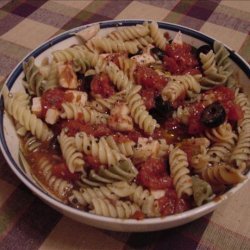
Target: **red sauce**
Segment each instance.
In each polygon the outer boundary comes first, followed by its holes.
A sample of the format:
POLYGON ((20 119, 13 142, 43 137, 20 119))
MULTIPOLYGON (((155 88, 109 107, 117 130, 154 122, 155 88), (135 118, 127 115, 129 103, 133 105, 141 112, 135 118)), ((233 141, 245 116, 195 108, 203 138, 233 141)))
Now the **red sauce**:
POLYGON ((127 135, 120 134, 122 133, 118 133, 111 136, 113 137, 113 138, 116 143, 125 143, 131 140, 129 138, 127 135))
POLYGON ((142 220, 146 217, 145 216, 143 212, 141 211, 136 211, 131 217, 131 219, 142 220))
POLYGON ((94 95, 99 95, 104 98, 107 98, 115 94, 115 90, 107 74, 103 73, 102 73, 95 75, 91 82, 91 93, 94 95))
POLYGON ((172 178, 170 178, 167 174, 164 162, 164 160, 150 158, 147 160, 139 166, 139 173, 137 177, 137 180, 138 184, 142 185, 145 187, 153 189, 161 189, 168 188, 172 187, 172 178))
POLYGON ((67 166, 65 162, 61 162, 63 163, 54 164, 52 170, 52 174, 59 178, 60 178, 70 181, 74 181, 78 180, 80 176, 79 173, 72 173, 69 171, 67 166))
POLYGON ((156 92, 151 89, 143 89, 140 91, 140 95, 141 95, 147 110, 149 110, 155 106, 155 102, 154 98, 156 97, 156 92))
POLYGON ((62 103, 65 101, 65 92, 60 88, 56 88, 48 90, 47 91, 43 93, 41 100, 42 104, 42 117, 45 117, 46 113, 49 108, 53 108, 58 110, 62 109, 61 108, 62 103))
POLYGON ((191 53, 192 47, 184 42, 183 45, 180 45, 173 43, 172 44, 168 44, 165 49, 166 55, 164 58, 164 65, 165 69, 173 74, 184 74, 188 72, 191 74, 192 73, 196 73, 198 69, 199 64, 198 61, 195 56, 191 53), (192 70, 196 69, 196 71, 195 72, 192 70))

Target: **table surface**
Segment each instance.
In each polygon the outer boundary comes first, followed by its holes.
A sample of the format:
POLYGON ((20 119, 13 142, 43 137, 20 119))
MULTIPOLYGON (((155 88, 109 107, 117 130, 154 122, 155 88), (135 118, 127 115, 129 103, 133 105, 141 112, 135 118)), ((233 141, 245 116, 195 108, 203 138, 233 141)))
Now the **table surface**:
MULTIPOLYGON (((0 152, 0 249, 105 249, 250 249, 250 202, 249 195, 250 181, 234 196, 213 213, 186 225, 173 229, 150 233, 120 233, 101 230, 76 222, 62 215, 46 205, 37 198, 14 176, 0 152)), ((0 0, 0 78, 1 86, 8 75, 18 62, 30 51, 41 43, 53 36, 71 28, 97 21, 116 19, 141 18, 171 22, 187 26, 203 32, 223 42, 239 53, 249 62, 250 58, 250 1, 222 1, 218 0, 202 1, 176 1, 150 0, 140 1, 120 0, 107 1, 101 0, 97 1, 42 1, 36 0, 20 1, 0 0)))

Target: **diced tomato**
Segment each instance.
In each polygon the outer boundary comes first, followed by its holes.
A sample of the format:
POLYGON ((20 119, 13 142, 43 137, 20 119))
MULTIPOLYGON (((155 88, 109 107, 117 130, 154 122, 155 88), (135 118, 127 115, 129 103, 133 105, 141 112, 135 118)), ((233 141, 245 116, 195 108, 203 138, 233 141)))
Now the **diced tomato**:
POLYGON ((152 69, 148 67, 144 66, 137 66, 137 67, 134 74, 135 74, 135 78, 137 83, 141 85, 145 88, 153 89, 154 90, 159 91, 167 84, 167 80, 163 77, 158 74, 152 69))
POLYGON ((176 191, 173 189, 167 189, 165 196, 157 200, 158 205, 162 216, 166 216, 169 215, 183 212, 189 209, 190 209, 190 202, 187 200, 182 198, 178 198, 177 195, 176 191))
POLYGON ((61 106, 65 99, 65 93, 62 89, 58 88, 53 88, 55 89, 46 90, 48 91, 44 92, 41 98, 42 108, 42 116, 45 117, 45 115, 48 109, 50 108, 54 108, 60 110, 61 108, 61 106))
POLYGON ((106 136, 111 135, 115 132, 106 125, 104 124, 93 125, 95 126, 89 124, 90 127, 91 125, 93 130, 92 135, 95 137, 99 138, 103 136, 106 136))
POLYGON ((176 192, 172 189, 173 190, 169 189, 168 190, 166 193, 166 195, 157 200, 158 205, 160 210, 161 215, 164 216, 170 215, 175 213, 175 205, 177 197, 177 196, 176 192))
POLYGON ((65 92, 64 96, 64 100, 67 102, 72 102, 74 98, 74 96, 72 92, 65 92))
POLYGON ((73 181, 78 180, 79 178, 79 174, 77 173, 72 173, 69 171, 67 166, 66 163, 61 163, 53 165, 52 172, 52 174, 59 178, 62 178, 66 180, 73 181))
POLYGON ((173 43, 171 44, 167 44, 165 49, 166 55, 164 58, 164 66, 166 70, 171 72, 173 74, 184 74, 188 72, 193 72, 193 70, 198 68, 198 61, 194 55, 192 53, 192 47, 184 42, 183 45, 173 43))
POLYGON ((231 104, 231 105, 226 106, 224 103, 224 107, 226 110, 229 122, 230 121, 236 121, 241 120, 244 116, 243 112, 240 106, 236 104, 232 103, 231 104))
POLYGON ((141 133, 135 130, 131 131, 130 130, 127 134, 128 138, 133 141, 137 143, 140 136, 141 137, 142 137, 141 133))
POLYGON ((96 170, 100 170, 99 169, 101 165, 98 159, 95 157, 91 155, 88 155, 84 157, 84 159, 89 167, 96 170))
POLYGON ((146 217, 145 216, 143 212, 138 210, 138 211, 135 212, 131 217, 131 219, 142 220, 146 217))
POLYGON ((101 97, 106 98, 110 97, 111 96, 115 93, 115 90, 111 83, 111 82, 107 74, 103 73, 102 73, 94 76, 93 80, 91 82, 91 90, 92 94, 97 95, 101 95, 101 97))
POLYGON ((151 90, 153 89, 145 89, 143 88, 140 92, 141 95, 147 110, 149 110, 155 106, 155 99, 154 101, 155 96, 155 92, 153 91, 151 90))
POLYGON ((166 33, 165 31, 164 36, 168 41, 170 38, 170 34, 167 32, 166 33))
POLYGON ((190 200, 181 198, 177 198, 175 206, 175 213, 181 213, 190 209, 191 208, 191 204, 190 200))
POLYGON ((172 179, 167 174, 165 166, 164 161, 158 159, 150 158, 147 160, 139 166, 139 173, 137 179, 138 183, 148 188, 155 189, 162 189, 172 187, 172 179))
POLYGON ((188 129, 188 133, 192 135, 196 135, 202 133, 204 129, 204 127, 200 120, 201 114, 205 107, 202 103, 203 102, 199 102, 197 103, 196 103, 191 106, 190 107, 190 114, 191 114, 189 118, 188 129))

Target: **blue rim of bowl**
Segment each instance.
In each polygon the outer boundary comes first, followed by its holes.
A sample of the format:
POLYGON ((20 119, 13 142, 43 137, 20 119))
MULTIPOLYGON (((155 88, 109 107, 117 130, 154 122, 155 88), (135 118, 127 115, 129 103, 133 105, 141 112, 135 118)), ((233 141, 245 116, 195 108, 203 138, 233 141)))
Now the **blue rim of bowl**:
MULTIPOLYGON (((59 201, 48 194, 31 181, 21 168, 18 165, 12 157, 7 145, 4 134, 4 128, 3 124, 4 116, 4 107, 2 95, 0 97, 0 147, 7 162, 17 176, 26 186, 34 191, 37 195, 51 203, 59 209, 63 209, 76 215, 89 217, 91 219, 106 222, 119 222, 125 225, 134 224, 135 220, 131 219, 127 219, 125 220, 101 216, 88 213, 69 206, 59 201)), ((17 79, 22 72, 22 63, 32 56, 35 58, 54 45, 71 37, 77 32, 95 24, 100 24, 101 29, 116 27, 129 26, 140 24, 146 21, 153 21, 151 20, 132 19, 134 20, 115 20, 93 23, 77 27, 67 31, 52 38, 32 51, 22 60, 20 62, 10 74, 5 83, 10 90, 17 79)), ((234 190, 239 189, 247 181, 244 181, 228 191, 225 196, 218 201, 212 201, 200 207, 194 208, 185 212, 168 216, 161 218, 148 218, 144 220, 136 221, 136 223, 144 224, 173 222, 174 221, 181 220, 193 214, 194 211, 201 212, 209 209, 226 199, 230 195, 234 193, 234 190)), ((202 33, 187 27, 176 24, 164 22, 157 22, 160 28, 177 32, 180 31, 184 34, 196 38, 201 41, 212 46, 215 39, 212 38, 202 33)), ((226 47, 230 53, 230 57, 240 68, 250 79, 250 68, 246 61, 234 51, 227 46, 226 47)))

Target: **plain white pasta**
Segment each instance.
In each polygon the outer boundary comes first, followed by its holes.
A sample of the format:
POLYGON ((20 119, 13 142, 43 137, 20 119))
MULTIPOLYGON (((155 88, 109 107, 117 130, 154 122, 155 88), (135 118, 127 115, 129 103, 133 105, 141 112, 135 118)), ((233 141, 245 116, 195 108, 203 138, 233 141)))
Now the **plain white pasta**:
POLYGON ((107 73, 109 77, 112 82, 117 88, 117 89, 121 91, 122 90, 130 90, 133 85, 132 81, 130 80, 129 79, 125 73, 121 70, 119 68, 117 65, 111 62, 103 69, 103 72, 107 73))
POLYGON ((138 50, 139 42, 135 40, 133 41, 126 41, 124 42, 120 40, 115 40, 115 41, 109 38, 101 37, 95 37, 87 42, 86 44, 89 49, 93 51, 104 52, 112 53, 117 52, 127 52, 132 54, 136 54, 138 50))
POLYGON ((190 196, 192 195, 192 180, 190 176, 189 175, 190 172, 188 168, 188 163, 187 156, 185 152, 178 148, 174 148, 170 153, 169 156, 169 160, 171 177, 173 178, 173 183, 175 187, 178 197, 182 197, 184 194, 190 196))
POLYGON ((214 143, 209 149, 208 151, 209 161, 213 163, 218 163, 222 161, 226 162, 229 158, 235 145, 238 138, 238 137, 233 131, 232 133, 232 137, 227 140, 219 142, 214 143))
POLYGON ((221 142, 230 140, 233 136, 233 133, 231 125, 229 123, 225 122, 217 127, 210 129, 206 129, 205 132, 206 137, 213 142, 221 142))
POLYGON ((56 62, 52 61, 51 65, 50 63, 50 68, 48 78, 46 82, 45 82, 43 86, 43 90, 44 92, 48 90, 59 86, 59 82, 58 69, 58 64, 56 62))
POLYGON ((105 139, 109 146, 111 148, 119 152, 128 157, 132 156, 134 154, 134 150, 135 142, 134 142, 130 140, 123 142, 121 142, 119 143, 114 140, 113 136, 107 136, 105 139))
POLYGON ((83 106, 79 104, 75 103, 62 103, 62 106, 63 112, 60 114, 61 118, 66 119, 82 120, 91 124, 106 124, 108 119, 109 115, 104 113, 101 113, 89 107, 83 106))
POLYGON ((134 40, 134 39, 143 37, 149 34, 149 30, 147 26, 138 24, 139 25, 131 26, 127 27, 118 29, 108 34, 108 37, 113 40, 119 40, 123 41, 134 40))
POLYGON ((68 168, 71 173, 79 172, 83 172, 85 163, 83 159, 83 156, 81 152, 78 152, 76 147, 75 142, 73 137, 68 137, 63 130, 58 137, 58 139, 62 153, 63 157, 65 160, 67 164, 68 168))
POLYGON ((36 152, 38 150, 42 143, 34 136, 30 136, 26 141, 25 139, 25 143, 21 144, 22 151, 25 153, 34 152, 36 152))
POLYGON ((164 36, 162 32, 159 28, 157 22, 153 21, 149 24, 150 34, 153 39, 156 46, 163 50, 165 50, 165 49, 167 42, 167 41, 164 36))
POLYGON ((134 82, 135 81, 134 77, 134 73, 137 66, 137 63, 133 60, 129 59, 131 58, 125 58, 127 57, 120 56, 119 58, 118 56, 119 66, 125 74, 126 74, 130 81, 134 82))
POLYGON ((23 126, 27 131, 29 131, 40 140, 42 141, 49 140, 53 136, 52 132, 42 120, 36 117, 36 115, 32 114, 27 105, 22 105, 24 104, 24 100, 22 99, 29 99, 29 96, 27 94, 23 93, 12 94, 5 88, 3 92, 4 100, 4 105, 6 110, 15 120, 17 122, 23 126))
POLYGON ((242 175, 241 171, 239 170, 237 170, 224 163, 217 163, 213 165, 213 166, 205 168, 202 173, 202 178, 208 182, 208 183, 218 185, 218 184, 231 185, 237 184, 245 180, 246 178, 246 176, 242 175))
POLYGON ((118 102, 124 101, 126 94, 126 90, 121 90, 123 91, 117 92, 113 95, 108 98, 102 98, 96 97, 95 101, 104 108, 110 110, 112 109, 114 105, 118 102))
POLYGON ((141 96, 138 93, 141 87, 142 86, 137 85, 131 89, 127 96, 127 100, 128 106, 130 110, 132 118, 134 119, 135 123, 139 125, 140 128, 144 130, 147 134, 152 134, 157 126, 158 128, 159 126, 156 121, 148 112, 145 106, 141 96))
POLYGON ((122 218, 120 219, 130 218, 134 215, 136 211, 140 211, 139 207, 137 205, 127 201, 125 202, 119 200, 113 204, 108 200, 106 199, 95 198, 92 200, 93 208, 90 212, 98 215, 106 216, 114 218, 122 218))
POLYGON ((184 94, 187 94, 189 90, 190 91, 196 93, 200 93, 201 87, 198 81, 191 75, 183 75, 181 76, 170 76, 170 79, 168 83, 163 89, 161 93, 163 99, 167 101, 174 101, 179 97, 184 94))

